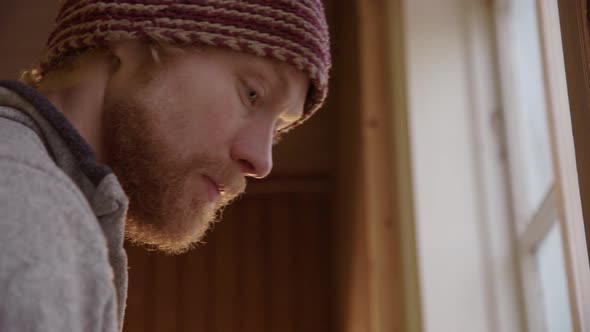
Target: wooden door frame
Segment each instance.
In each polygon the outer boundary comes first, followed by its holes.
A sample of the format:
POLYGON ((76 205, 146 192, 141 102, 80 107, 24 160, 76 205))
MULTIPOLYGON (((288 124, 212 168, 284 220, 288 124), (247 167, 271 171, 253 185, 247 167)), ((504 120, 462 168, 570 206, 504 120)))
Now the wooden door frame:
POLYGON ((332 91, 332 101, 339 113, 339 142, 337 188, 336 244, 335 250, 341 254, 338 264, 336 320, 343 331, 397 331, 418 332, 422 329, 414 223, 406 95, 404 27, 403 0, 343 0, 338 2, 336 19, 332 29, 336 30, 334 44, 335 62, 332 91))
POLYGON ((418 277, 413 194, 412 185, 408 114, 406 95, 407 90, 404 6, 402 0, 357 0, 359 15, 359 58, 361 85, 360 90, 360 125, 362 150, 361 154, 362 166, 363 217, 366 222, 369 264, 369 287, 371 331, 422 331, 418 277))

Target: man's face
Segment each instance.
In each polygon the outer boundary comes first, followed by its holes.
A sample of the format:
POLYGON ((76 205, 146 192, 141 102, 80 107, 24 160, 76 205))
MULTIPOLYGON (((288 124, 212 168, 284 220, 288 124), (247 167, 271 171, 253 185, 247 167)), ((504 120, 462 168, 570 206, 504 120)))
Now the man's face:
POLYGON ((220 209, 245 191, 245 176, 262 178, 268 175, 272 167, 272 147, 275 134, 280 129, 288 126, 301 115, 309 85, 307 77, 290 65, 251 55, 218 49, 189 50, 150 68, 146 68, 146 60, 131 61, 124 56, 117 72, 109 84, 104 105, 104 142, 106 162, 113 168, 130 200, 126 228, 127 237, 135 242, 146 244, 171 253, 178 253, 189 249, 203 237, 206 231, 215 220, 220 209))

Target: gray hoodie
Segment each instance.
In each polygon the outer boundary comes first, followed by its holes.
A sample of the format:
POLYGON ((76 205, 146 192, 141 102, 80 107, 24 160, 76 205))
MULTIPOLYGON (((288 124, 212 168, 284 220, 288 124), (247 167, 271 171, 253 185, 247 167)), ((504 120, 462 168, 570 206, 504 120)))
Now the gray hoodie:
POLYGON ((128 201, 117 179, 108 167, 98 164, 91 149, 64 116, 45 98, 32 88, 15 81, 0 81, 0 331, 60 331, 121 331, 127 291, 127 258, 123 246, 124 217, 128 201))

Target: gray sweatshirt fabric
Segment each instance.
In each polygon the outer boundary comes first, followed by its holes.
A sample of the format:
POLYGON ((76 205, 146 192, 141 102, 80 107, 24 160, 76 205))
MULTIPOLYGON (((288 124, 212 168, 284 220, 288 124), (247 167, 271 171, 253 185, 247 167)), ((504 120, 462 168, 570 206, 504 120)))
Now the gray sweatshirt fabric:
POLYGON ((15 81, 0 81, 0 331, 40 332, 63 331, 122 331, 127 289, 127 258, 123 245, 124 218, 128 201, 117 179, 108 167, 98 164, 89 146, 60 112, 45 98, 32 88, 15 81))

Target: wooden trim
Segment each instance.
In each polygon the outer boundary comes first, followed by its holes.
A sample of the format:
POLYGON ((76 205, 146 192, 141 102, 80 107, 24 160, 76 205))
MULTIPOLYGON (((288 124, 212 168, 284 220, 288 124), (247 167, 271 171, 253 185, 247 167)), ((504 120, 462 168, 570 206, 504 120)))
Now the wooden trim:
POLYGON ((333 193, 333 179, 329 176, 324 177, 315 178, 305 177, 300 177, 272 178, 254 182, 248 185, 246 195, 274 194, 279 193, 333 193))
POLYGON ((392 131, 390 137, 393 143, 393 168, 395 199, 394 207, 397 212, 397 219, 399 223, 399 232, 403 271, 404 299, 405 313, 404 332, 418 332, 424 330, 422 319, 422 307, 420 291, 416 226, 414 195, 412 179, 411 150, 409 118, 407 100, 407 90, 408 82, 406 72, 406 26, 404 18, 405 12, 402 0, 389 1, 385 11, 388 35, 386 54, 390 62, 390 71, 386 73, 391 81, 391 89, 389 93, 390 107, 387 111, 391 114, 392 131))
POLYGON ((363 143, 362 156, 362 189, 365 198, 363 211, 366 222, 369 266, 369 286, 371 331, 404 331, 404 321, 403 289, 400 278, 402 267, 400 251, 398 247, 399 228, 395 221, 391 207, 394 200, 392 186, 393 157, 390 148, 391 119, 389 111, 391 103, 387 96, 391 90, 391 83, 388 74, 390 66, 386 44, 388 32, 384 29, 387 18, 384 9, 387 5, 386 1, 378 0, 358 1, 360 20, 359 28, 360 34, 361 109, 361 139, 363 143))
POLYGON ((362 189, 364 196, 364 217, 366 221, 369 267, 369 284, 371 331, 421 331, 417 275, 416 249, 413 229, 414 225, 409 152, 409 139, 405 90, 406 84, 404 68, 403 21, 402 1, 372 0, 358 0, 360 23, 361 123, 362 158, 362 189))
POLYGON ((344 332, 371 331, 371 311, 368 281, 368 269, 369 261, 367 252, 366 221, 362 214, 364 197, 361 183, 363 175, 361 159, 360 117, 361 109, 359 91, 361 86, 359 56, 360 50, 358 0, 339 0, 332 2, 334 16, 332 20, 334 67, 330 89, 332 106, 338 110, 337 123, 338 147, 336 172, 337 176, 335 195, 336 201, 335 218, 333 227, 334 233, 335 270, 334 277, 335 290, 334 297, 335 330, 344 332))

